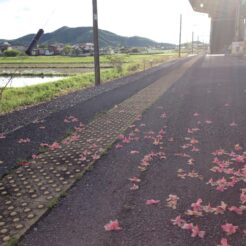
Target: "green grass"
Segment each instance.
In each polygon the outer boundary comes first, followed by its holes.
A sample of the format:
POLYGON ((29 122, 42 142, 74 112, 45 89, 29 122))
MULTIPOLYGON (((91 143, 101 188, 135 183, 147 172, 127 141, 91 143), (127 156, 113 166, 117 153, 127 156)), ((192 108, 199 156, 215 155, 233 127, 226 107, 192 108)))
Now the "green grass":
MULTIPOLYGON (((84 88, 94 85, 94 73, 84 73, 81 74, 62 79, 58 81, 50 83, 45 83, 37 85, 30 86, 18 88, 7 88, 4 90, 2 98, 0 102, 0 114, 7 113, 25 106, 37 104, 41 102, 47 101, 55 97, 62 95, 84 88)), ((122 55, 122 60, 125 60, 121 70, 113 69, 106 69, 101 71, 101 78, 103 82, 126 76, 135 72, 140 71, 159 64, 176 57, 176 54, 159 54, 155 55, 122 55)), ((52 59, 58 59, 58 57, 38 57, 39 61, 41 60, 45 61, 52 59)), ((70 59, 80 60, 81 58, 66 58, 60 57, 61 60, 68 59, 66 62, 70 59)), ((37 57, 28 57, 29 61, 33 59, 37 61, 37 57)), ((87 58, 82 58, 83 59, 92 59, 91 57, 87 58)), ((0 58, 1 61, 6 58, 0 58)), ((16 59, 22 59, 21 57, 16 59)))
MULTIPOLYGON (((93 56, 85 57, 78 57, 58 56, 39 56, 35 57, 29 56, 20 56, 16 57, 0 57, 0 64, 5 64, 3 63, 10 64, 40 64, 52 64, 77 63, 93 63, 94 59, 93 56)), ((121 54, 118 56, 127 57, 128 62, 129 61, 133 61, 140 60, 146 58, 151 59, 151 57, 177 55, 174 53, 170 52, 166 52, 164 53, 158 54, 154 54, 134 55, 127 55, 121 54)), ((108 59, 106 54, 105 56, 101 56, 100 59, 101 63, 107 63, 108 59)))
POLYGON ((56 56, 39 56, 35 57, 27 56, 19 56, 17 57, 0 57, 0 65, 1 63, 20 64, 26 63, 29 64, 39 64, 48 63, 46 64, 53 63, 57 63, 55 64, 64 63, 93 63, 93 58, 92 56, 88 57, 76 57, 56 56))
POLYGON ((4 246, 17 246, 18 240, 15 238, 11 238, 10 240, 5 243, 4 242, 4 246))
POLYGON ((57 205, 61 199, 67 196, 67 193, 65 192, 61 192, 63 193, 60 193, 58 197, 54 197, 48 204, 48 208, 51 209, 55 207, 56 205, 57 207, 57 205))
POLYGON ((2 113, 11 111, 19 107, 25 106, 38 103, 44 101, 46 101, 58 95, 61 95, 74 90, 90 86, 93 82, 93 78, 92 74, 84 74, 82 75, 74 76, 67 78, 51 83, 47 83, 25 87, 17 88, 8 88, 4 91, 2 99, 0 103, 0 112, 2 113))

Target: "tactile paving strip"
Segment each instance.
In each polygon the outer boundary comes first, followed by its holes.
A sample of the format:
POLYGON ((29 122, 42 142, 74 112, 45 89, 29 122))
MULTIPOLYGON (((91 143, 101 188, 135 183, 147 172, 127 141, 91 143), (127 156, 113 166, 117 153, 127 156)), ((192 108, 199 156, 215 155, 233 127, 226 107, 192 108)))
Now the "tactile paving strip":
POLYGON ((119 134, 123 132, 147 109, 167 90, 172 83, 176 81, 199 59, 195 58, 186 63, 178 69, 147 87, 128 99, 107 112, 99 115, 90 123, 86 127, 83 131, 76 134, 80 137, 77 141, 67 144, 61 144, 59 148, 48 151, 35 160, 31 161, 29 166, 21 166, 0 180, 0 246, 12 239, 18 239, 50 208, 56 204, 59 197, 65 193, 83 174, 116 140, 119 134))

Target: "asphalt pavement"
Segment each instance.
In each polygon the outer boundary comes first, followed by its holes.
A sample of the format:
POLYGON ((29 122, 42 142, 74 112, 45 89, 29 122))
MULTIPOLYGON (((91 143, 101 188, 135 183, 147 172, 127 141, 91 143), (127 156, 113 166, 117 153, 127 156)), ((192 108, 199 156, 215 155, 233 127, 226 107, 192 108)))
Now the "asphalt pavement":
POLYGON ((91 171, 86 173, 82 179, 78 182, 52 211, 32 228, 21 241, 18 245, 25 246, 160 246, 205 246, 222 245, 241 246, 246 245, 246 222, 245 218, 246 192, 245 188, 246 130, 246 60, 242 58, 223 56, 206 56, 198 62, 178 81, 150 108, 127 131, 97 163, 91 171), (118 220, 120 229, 116 231, 106 231, 104 226, 111 220, 118 220))

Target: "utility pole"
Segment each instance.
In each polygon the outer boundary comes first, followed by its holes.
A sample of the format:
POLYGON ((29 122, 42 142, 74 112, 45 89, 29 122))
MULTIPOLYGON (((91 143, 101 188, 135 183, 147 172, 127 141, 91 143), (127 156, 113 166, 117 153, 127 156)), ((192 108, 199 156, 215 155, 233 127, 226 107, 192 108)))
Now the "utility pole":
POLYGON ((194 51, 194 32, 192 32, 192 55, 194 51))
POLYGON ((180 26, 179 41, 179 57, 181 57, 181 48, 182 34, 182 14, 180 14, 180 26))
POLYGON ((94 50, 94 61, 95 79, 95 84, 96 86, 100 85, 100 63, 99 50, 99 46, 98 29, 98 19, 97 4, 97 0, 92 0, 93 8, 93 32, 94 50))

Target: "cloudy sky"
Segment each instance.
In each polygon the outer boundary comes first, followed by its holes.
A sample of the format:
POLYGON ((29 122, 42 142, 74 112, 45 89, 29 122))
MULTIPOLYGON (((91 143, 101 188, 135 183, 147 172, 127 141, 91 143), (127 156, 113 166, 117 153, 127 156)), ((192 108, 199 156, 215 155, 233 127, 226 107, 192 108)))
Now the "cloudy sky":
MULTIPOLYGON (((98 0, 99 28, 106 30, 125 36, 132 36, 136 35, 149 38, 159 42, 167 42, 178 43, 179 27, 179 14, 183 13, 183 42, 190 41, 193 30, 197 40, 198 36, 201 41, 208 41, 209 37, 210 19, 204 14, 195 13, 192 9, 188 0, 98 0)), ((75 27, 82 26, 92 26, 92 0, 71 0, 67 1, 55 0, 44 0, 40 1, 34 0, 0 0, 0 39, 13 39, 31 33, 36 33, 39 28, 43 28, 46 33, 53 31, 63 26, 75 27)))

